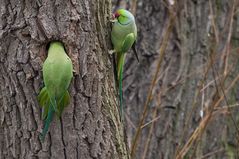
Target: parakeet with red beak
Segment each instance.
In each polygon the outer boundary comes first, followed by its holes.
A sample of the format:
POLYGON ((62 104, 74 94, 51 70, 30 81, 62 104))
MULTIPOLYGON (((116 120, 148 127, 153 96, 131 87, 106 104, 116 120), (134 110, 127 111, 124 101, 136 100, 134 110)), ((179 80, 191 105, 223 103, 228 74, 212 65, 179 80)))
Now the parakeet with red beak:
POLYGON ((132 47, 138 61, 138 57, 134 46, 136 41, 137 35, 137 29, 134 16, 128 11, 124 9, 118 9, 114 15, 113 25, 111 35, 111 39, 113 44, 114 50, 113 50, 117 55, 117 64, 116 62, 117 68, 117 79, 119 83, 119 87, 120 105, 120 114, 122 120, 123 118, 123 108, 122 104, 123 100, 122 88, 123 68, 124 65, 126 52, 132 47))
POLYGON ((70 97, 68 90, 67 90, 70 84, 71 80, 73 76, 73 67, 71 59, 68 57, 61 42, 51 42, 48 51, 48 56, 44 62, 43 67, 43 79, 45 87, 42 88, 38 96, 38 100, 41 107, 43 108, 42 117, 44 120, 44 127, 40 137, 41 140, 44 140, 46 134, 53 118, 54 113, 55 113, 60 117, 63 110, 69 103, 70 97))

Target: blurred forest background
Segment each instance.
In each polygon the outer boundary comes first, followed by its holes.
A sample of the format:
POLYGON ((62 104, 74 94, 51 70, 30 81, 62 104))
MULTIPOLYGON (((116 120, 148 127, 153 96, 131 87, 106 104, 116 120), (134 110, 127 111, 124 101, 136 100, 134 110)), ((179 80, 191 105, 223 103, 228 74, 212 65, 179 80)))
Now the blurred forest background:
MULTIPOLYGON (((123 85, 126 116, 126 128, 128 144, 131 149, 131 155, 139 159, 150 159, 163 158, 167 159, 176 158, 190 158, 197 159, 214 158, 221 159, 225 158, 229 159, 239 158, 239 137, 238 139, 239 116, 238 112, 239 108, 239 82, 239 4, 237 0, 183 0, 179 1, 149 0, 131 0, 129 4, 121 1, 120 5, 124 5, 129 8, 135 15, 138 28, 138 33, 137 48, 140 59, 138 64, 132 53, 128 54, 125 68, 123 85)), ((119 1, 114 1, 116 6, 119 5, 119 1)))

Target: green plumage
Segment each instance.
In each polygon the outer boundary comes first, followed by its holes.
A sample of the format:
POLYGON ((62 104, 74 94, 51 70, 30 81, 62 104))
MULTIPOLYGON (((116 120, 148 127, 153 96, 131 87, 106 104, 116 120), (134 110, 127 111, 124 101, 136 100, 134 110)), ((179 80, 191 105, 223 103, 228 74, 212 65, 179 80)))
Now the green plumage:
POLYGON ((50 45, 48 52, 48 56, 43 65, 43 78, 45 86, 40 92, 38 96, 38 100, 41 107, 43 108, 42 117, 44 120, 44 127, 40 137, 43 141, 50 125, 51 121, 52 121, 54 112, 56 113, 58 117, 60 117, 63 110, 69 103, 70 99, 70 96, 68 90, 67 90, 70 84, 71 80, 73 76, 73 68, 71 59, 67 56, 66 52, 65 52, 63 44, 59 42, 52 42, 50 45))
POLYGON ((136 40, 137 36, 137 30, 134 17, 129 11, 123 9, 120 9, 115 13, 115 17, 118 19, 114 22, 111 34, 111 38, 114 48, 114 50, 117 54, 117 76, 119 84, 120 107, 120 111, 121 119, 123 119, 123 105, 122 107, 123 101, 122 87, 123 69, 126 52, 132 47, 136 40))

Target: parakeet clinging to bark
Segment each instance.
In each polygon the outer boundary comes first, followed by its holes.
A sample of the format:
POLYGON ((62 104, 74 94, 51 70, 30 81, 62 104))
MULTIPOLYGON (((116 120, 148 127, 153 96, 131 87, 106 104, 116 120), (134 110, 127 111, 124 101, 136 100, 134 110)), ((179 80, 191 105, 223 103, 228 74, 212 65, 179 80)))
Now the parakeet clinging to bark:
POLYGON ((40 137, 41 140, 44 140, 46 134, 53 118, 54 112, 60 117, 63 110, 69 103, 70 99, 70 96, 68 90, 71 80, 73 76, 73 67, 71 59, 68 57, 61 42, 51 42, 48 51, 48 56, 43 65, 43 79, 45 87, 41 89, 40 93, 38 96, 38 100, 41 107, 43 108, 42 117, 44 120, 44 127, 40 137))
POLYGON ((120 111, 121 119, 123 118, 123 110, 122 103, 123 99, 122 88, 123 68, 126 52, 132 47, 138 61, 138 57, 136 51, 135 53, 135 48, 134 48, 137 36, 137 29, 134 16, 128 11, 124 9, 118 9, 114 15, 113 25, 111 35, 111 39, 113 44, 114 50, 113 50, 117 55, 117 77, 119 84, 120 107, 120 111))

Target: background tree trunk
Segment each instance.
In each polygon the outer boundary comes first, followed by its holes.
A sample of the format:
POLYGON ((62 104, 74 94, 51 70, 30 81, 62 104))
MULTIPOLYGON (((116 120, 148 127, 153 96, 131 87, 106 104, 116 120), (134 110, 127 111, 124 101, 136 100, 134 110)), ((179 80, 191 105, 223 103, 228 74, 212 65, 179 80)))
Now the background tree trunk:
POLYGON ((70 1, 60 0, 50 1, 46 0, 24 1, 11 1, 1 0, 0 19, 0 86, 0 159, 20 158, 24 159, 45 158, 70 158, 74 159, 79 158, 85 159, 96 158, 127 158, 128 155, 124 141, 122 125, 120 124, 116 101, 117 100, 116 93, 114 86, 113 69, 108 51, 111 47, 110 40, 110 31, 111 5, 110 0, 78 1, 70 1), (51 125, 47 136, 44 143, 40 143, 39 134, 42 130, 43 124, 41 117, 41 111, 36 98, 40 90, 43 86, 42 69, 42 65, 47 55, 46 48, 47 44, 54 40, 59 40, 63 42, 69 55, 73 61, 75 73, 70 88, 71 101, 69 106, 65 109, 60 120, 55 117, 51 125))
MULTIPOLYGON (((186 153, 181 158, 238 158, 237 152, 239 146, 237 141, 238 125, 238 106, 229 109, 221 106, 237 104, 238 96, 238 84, 231 81, 238 81, 237 75, 239 74, 238 65, 238 44, 239 26, 238 1, 230 0, 181 0, 176 3, 174 11, 176 17, 174 21, 173 27, 159 75, 157 78, 157 83, 153 90, 153 97, 148 107, 148 114, 144 124, 150 123, 142 129, 142 133, 137 144, 136 159, 154 159, 158 158, 171 159, 176 157, 188 141, 197 128, 203 132, 188 148, 186 153), (219 101, 219 106, 214 104, 219 101), (175 109, 166 108, 171 106, 175 109), (203 129, 204 124, 206 125, 206 129, 203 129)), ((136 21, 138 28, 138 38, 137 45, 141 63, 137 63, 133 54, 128 54, 124 72, 124 77, 123 86, 126 111, 128 144, 131 148, 135 136, 139 121, 143 111, 143 107, 149 92, 149 88, 154 75, 161 52, 162 42, 166 33, 167 27, 169 20, 169 8, 168 1, 160 0, 132 0, 130 7, 132 11, 136 7, 136 21)))

